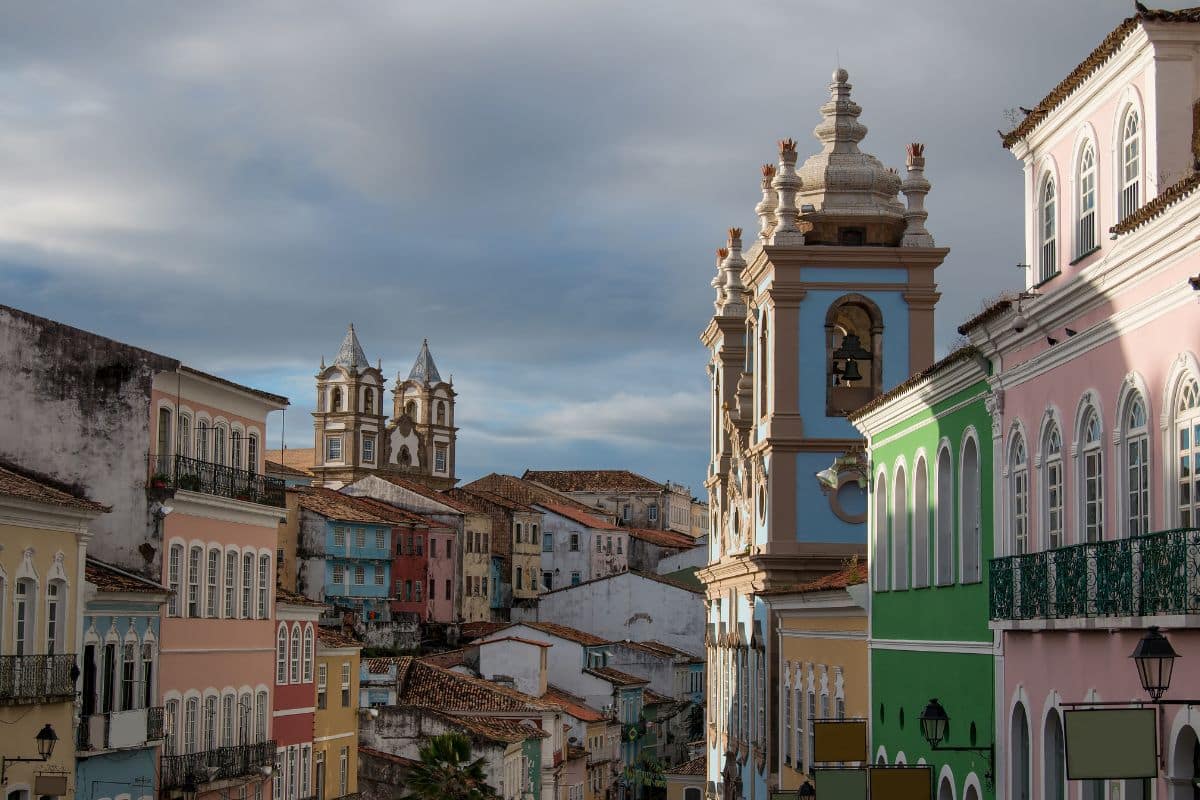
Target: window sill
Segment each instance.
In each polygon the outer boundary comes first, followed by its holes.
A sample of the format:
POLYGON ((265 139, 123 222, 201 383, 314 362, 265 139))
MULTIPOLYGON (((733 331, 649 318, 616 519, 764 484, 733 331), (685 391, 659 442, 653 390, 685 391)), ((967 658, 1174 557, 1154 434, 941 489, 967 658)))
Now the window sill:
POLYGON ((1036 289, 1040 288, 1056 278, 1060 277, 1062 274, 1061 270, 1057 270, 1037 283, 1031 286, 1031 289, 1036 289))
POLYGON ((1097 245, 1089 250, 1076 256, 1074 260, 1070 261, 1068 265, 1073 266, 1081 262, 1101 249, 1100 245, 1097 245))

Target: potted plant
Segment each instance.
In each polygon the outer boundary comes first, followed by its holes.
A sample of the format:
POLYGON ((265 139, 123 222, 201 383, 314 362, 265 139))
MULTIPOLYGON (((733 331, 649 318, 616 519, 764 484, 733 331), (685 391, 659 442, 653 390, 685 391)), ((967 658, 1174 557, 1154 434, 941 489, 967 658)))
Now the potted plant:
POLYGON ((151 487, 155 489, 164 489, 169 485, 170 477, 168 474, 159 472, 152 475, 150 481, 151 487))
POLYGON ((198 476, 192 475, 183 475, 178 477, 177 483, 178 488, 191 491, 198 491, 200 488, 200 480, 198 476))

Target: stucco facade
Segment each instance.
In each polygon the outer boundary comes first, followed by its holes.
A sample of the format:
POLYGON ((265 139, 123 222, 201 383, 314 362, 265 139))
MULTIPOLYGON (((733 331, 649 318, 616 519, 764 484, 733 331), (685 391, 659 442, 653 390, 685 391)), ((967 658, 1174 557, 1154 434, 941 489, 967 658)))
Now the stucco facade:
POLYGON ((316 704, 314 713, 313 750, 313 777, 314 797, 320 800, 331 800, 358 792, 359 684, 361 647, 354 641, 322 628, 318 632, 316 660, 316 704))

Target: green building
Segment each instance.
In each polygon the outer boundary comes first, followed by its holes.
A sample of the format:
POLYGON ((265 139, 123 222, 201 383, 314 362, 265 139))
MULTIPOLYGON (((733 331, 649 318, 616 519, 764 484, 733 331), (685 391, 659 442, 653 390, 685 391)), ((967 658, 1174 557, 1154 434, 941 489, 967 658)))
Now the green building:
POLYGON ((869 525, 870 609, 871 756, 876 764, 930 764, 936 800, 979 800, 994 797, 992 755, 994 694, 993 637, 989 628, 988 559, 992 553, 992 428, 986 362, 969 346, 956 351, 855 412, 850 419, 867 439, 870 469, 869 525), (949 717, 945 738, 935 751, 922 734, 921 715, 934 697, 949 717))

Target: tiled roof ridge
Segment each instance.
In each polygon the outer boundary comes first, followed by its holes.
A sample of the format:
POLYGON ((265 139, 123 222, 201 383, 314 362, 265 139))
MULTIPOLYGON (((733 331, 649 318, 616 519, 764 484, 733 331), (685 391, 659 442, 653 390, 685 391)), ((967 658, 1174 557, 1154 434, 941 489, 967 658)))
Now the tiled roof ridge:
MULTIPOLYGON (((465 675, 412 657, 403 657, 397 668, 397 682, 398 692, 403 693, 408 683, 413 680, 419 670, 433 670, 442 678, 468 685, 480 690, 504 697, 512 701, 523 704, 528 708, 534 710, 557 710, 557 706, 545 703, 539 699, 515 690, 472 676, 465 675)), ((411 701, 406 702, 410 705, 420 705, 411 701)))
POLYGON ((681 764, 663 771, 667 774, 684 775, 706 775, 706 756, 702 755, 681 764))
POLYGON ((505 497, 485 489, 462 487, 455 490, 475 497, 506 509, 520 513, 526 513, 534 511, 532 507, 528 505, 505 497))
POLYGON ((362 648, 364 644, 344 634, 326 627, 317 627, 317 636, 318 642, 332 648, 362 648))
POLYGON ((312 600, 302 594, 287 589, 276 584, 276 602, 283 602, 287 604, 326 608, 326 604, 312 600))
POLYGON ((1190 175, 1174 183, 1110 228, 1111 232, 1119 235, 1133 231, 1164 213, 1168 208, 1192 194, 1200 185, 1200 171, 1193 171, 1190 175))
POLYGON ((549 635, 553 635, 589 647, 599 646, 610 643, 610 641, 587 631, 558 623, 551 622, 523 620, 523 621, 514 622, 490 632, 479 638, 488 638, 514 627, 525 626, 549 635))
POLYGON ((585 669, 584 671, 611 682, 616 682, 621 685, 642 684, 650 684, 649 680, 616 669, 612 667, 604 666, 600 667, 594 667, 585 669))
POLYGON ((170 594, 171 590, 166 586, 156 583, 155 581, 89 555, 85 562, 85 578, 92 583, 101 591, 107 590, 86 574, 88 570, 109 572, 122 579, 136 582, 142 585, 138 588, 130 588, 131 591, 140 591, 148 593, 157 593, 170 594))
POLYGON ((596 514, 605 512, 581 502, 564 493, 540 483, 505 473, 493 472, 467 484, 463 488, 478 487, 499 495, 530 505, 541 505, 547 502, 553 502, 575 509, 581 513, 596 514), (522 497, 515 497, 507 492, 519 493, 522 497), (490 488, 498 484, 500 488, 490 488))
POLYGON ((560 503, 548 501, 534 502, 534 505, 544 507, 554 513, 572 520, 582 525, 599 530, 626 530, 595 515, 599 511, 585 512, 560 503))
POLYGON ((1117 52, 1134 29, 1144 21, 1157 22, 1200 22, 1200 6, 1176 10, 1146 9, 1138 4, 1138 10, 1134 15, 1125 19, 1103 39, 1098 46, 1042 99, 1022 121, 1007 133, 1001 133, 1003 146, 1008 149, 1031 133, 1047 116, 1067 99, 1117 52))
POLYGON ((958 326, 957 331, 960 335, 966 335, 976 327, 1002 315, 1013 307, 1014 297, 1005 296, 998 299, 958 326))
POLYGON ((856 420, 907 392, 931 377, 955 364, 973 357, 978 351, 974 345, 965 345, 954 350, 946 356, 923 369, 915 373, 892 389, 874 398, 847 415, 847 419, 852 422, 856 420))
POLYGON ((669 530, 630 527, 623 529, 629 532, 631 537, 636 538, 665 546, 677 546, 687 549, 697 546, 696 541, 689 535, 669 530), (671 545, 662 545, 661 542, 671 542, 671 545))
POLYGON ((443 523, 432 520, 424 515, 404 509, 382 500, 365 495, 351 495, 338 491, 342 497, 350 498, 361 507, 365 507, 375 513, 394 515, 393 523, 399 521, 430 528, 437 528, 446 529, 451 527, 443 523))
POLYGON ((631 490, 640 491, 662 490, 664 485, 629 469, 579 469, 557 470, 533 470, 527 469, 521 478, 546 485, 559 491, 585 491, 589 489, 614 489, 613 482, 599 482, 600 476, 625 476, 641 483, 640 489, 633 486, 625 487, 631 490), (572 477, 585 480, 574 489, 566 489, 554 485, 554 483, 563 483, 572 477), (585 482, 596 480, 592 483, 585 482))
POLYGON ((554 593, 569 591, 598 582, 614 579, 626 575, 633 575, 684 590, 696 594, 705 594, 703 589, 659 574, 641 570, 630 569, 587 580, 577 584, 565 586, 542 593, 542 596, 554 593))
POLYGON ((322 487, 305 487, 299 494, 299 505, 311 511, 336 520, 369 524, 390 525, 391 522, 366 509, 354 502, 352 496, 342 494, 334 490, 322 487))
POLYGON ((79 484, 71 484, 5 459, 0 459, 0 494, 48 504, 107 513, 112 507, 93 500, 87 497, 84 487, 79 484), (4 478, 5 473, 10 477, 4 478))

